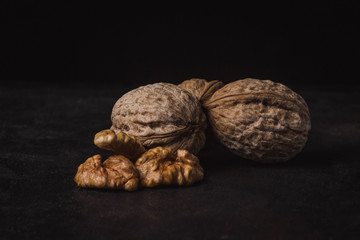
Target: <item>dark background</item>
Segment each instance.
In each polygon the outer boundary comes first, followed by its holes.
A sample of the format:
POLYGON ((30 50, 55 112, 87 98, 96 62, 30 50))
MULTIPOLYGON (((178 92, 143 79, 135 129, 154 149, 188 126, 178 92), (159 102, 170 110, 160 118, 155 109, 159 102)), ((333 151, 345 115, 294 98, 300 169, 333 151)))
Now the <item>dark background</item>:
POLYGON ((1 1, 1 37, 0 134, 0 238, 7 239, 73 239, 241 239, 357 239, 360 233, 360 190, 359 173, 360 114, 358 73, 359 27, 357 21, 358 8, 344 3, 319 2, 310 4, 296 2, 283 5, 257 3, 233 5, 206 4, 202 5, 172 3, 158 6, 141 3, 111 5, 87 2, 82 4, 55 2, 44 3, 1 1), (162 81, 176 84, 193 77, 221 80, 225 83, 247 77, 271 80, 285 84, 303 96, 309 106, 312 119, 312 127, 307 144, 302 152, 287 163, 271 165, 258 164, 235 156, 217 142, 209 128, 207 134, 207 145, 198 155, 206 173, 204 181, 189 188, 167 187, 140 190, 132 193, 78 189, 73 181, 77 166, 96 153, 101 153, 105 158, 110 154, 96 148, 92 142, 95 133, 110 126, 110 115, 113 104, 123 94, 141 85, 162 81))
POLYGON ((227 82, 250 76, 263 79, 271 79, 287 84, 296 83, 327 84, 331 82, 350 82, 357 72, 358 40, 357 7, 343 3, 320 2, 309 4, 299 2, 284 4, 268 4, 260 3, 231 5, 207 4, 201 5, 187 4, 151 5, 137 4, 133 6, 92 3, 81 4, 17 2, 3 1, 1 9, 4 17, 2 29, 4 43, 2 47, 5 51, 2 55, 5 79, 29 82, 80 82, 85 84, 91 82, 113 83, 128 82, 146 83, 164 81, 177 83, 192 77, 200 77, 208 79, 217 79, 227 82))

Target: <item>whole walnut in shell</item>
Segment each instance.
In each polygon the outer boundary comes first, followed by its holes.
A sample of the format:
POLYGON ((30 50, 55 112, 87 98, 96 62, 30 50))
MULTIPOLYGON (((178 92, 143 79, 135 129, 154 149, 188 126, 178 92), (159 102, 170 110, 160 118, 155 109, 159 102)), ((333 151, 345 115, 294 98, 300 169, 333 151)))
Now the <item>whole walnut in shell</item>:
POLYGON ((310 116, 307 104, 302 97, 284 85, 267 80, 260 80, 248 78, 230 83, 216 91, 207 102, 203 105, 207 110, 209 120, 216 135, 223 144, 236 154, 244 158, 262 162, 279 162, 286 161, 294 156, 302 150, 307 140, 309 131, 311 127, 310 116))
POLYGON ((139 140, 145 147, 150 148, 158 146, 168 147, 175 151, 178 149, 185 149, 193 153, 197 153, 203 146, 205 142, 206 117, 202 110, 200 103, 196 96, 185 90, 175 85, 168 83, 156 83, 137 88, 123 95, 114 105, 111 117, 112 123, 111 129, 116 133, 122 132, 139 140))
POLYGON ((186 150, 178 149, 175 154, 169 148, 157 147, 147 151, 136 161, 135 165, 139 172, 141 186, 148 187, 153 187, 161 185, 170 185, 189 186, 203 179, 204 174, 198 158, 186 150))

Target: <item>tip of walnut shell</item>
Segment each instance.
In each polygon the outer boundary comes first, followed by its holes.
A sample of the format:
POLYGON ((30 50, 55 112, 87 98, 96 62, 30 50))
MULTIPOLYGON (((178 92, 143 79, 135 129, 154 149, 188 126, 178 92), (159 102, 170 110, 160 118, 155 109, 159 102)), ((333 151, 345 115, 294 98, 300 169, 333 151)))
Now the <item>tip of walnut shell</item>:
POLYGON ((191 78, 193 79, 186 80, 179 84, 178 86, 184 89, 193 94, 198 98, 201 103, 202 104, 203 104, 209 100, 214 93, 224 85, 221 81, 217 80, 215 80, 208 82, 207 80, 198 78, 191 78))

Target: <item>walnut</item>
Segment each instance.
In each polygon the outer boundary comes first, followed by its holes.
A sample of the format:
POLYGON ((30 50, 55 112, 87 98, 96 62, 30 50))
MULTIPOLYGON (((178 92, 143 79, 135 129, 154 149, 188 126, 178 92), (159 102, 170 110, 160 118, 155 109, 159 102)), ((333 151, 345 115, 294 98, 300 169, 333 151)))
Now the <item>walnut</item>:
POLYGON ((223 83, 220 81, 216 80, 209 82, 208 83, 205 79, 193 78, 189 80, 186 80, 180 84, 178 86, 188 91, 193 94, 199 99, 202 104, 208 100, 216 91, 222 87, 223 87, 223 83))
POLYGON ((149 187, 153 187, 161 185, 169 185, 173 184, 181 186, 190 185, 203 179, 203 169, 200 164, 198 158, 186 150, 177 150, 176 154, 172 152, 170 148, 157 147, 147 151, 136 161, 135 165, 139 172, 140 176, 140 182, 141 186, 149 187))
POLYGON ((120 154, 132 160, 136 159, 142 155, 146 150, 141 143, 135 137, 129 136, 119 130, 116 135, 113 130, 108 129, 99 132, 95 135, 94 140, 94 144, 100 148, 111 151, 117 154, 120 154))
POLYGON ((102 163, 101 161, 101 157, 99 154, 89 158, 82 164, 78 168, 78 170, 74 180, 79 187, 88 188, 120 189, 128 191, 132 191, 137 190, 139 181, 139 175, 137 170, 131 161, 121 155, 110 156, 107 160, 102 163))
POLYGON ((178 149, 185 149, 193 153, 197 153, 203 146, 205 142, 206 117, 202 110, 201 105, 196 96, 181 88, 175 85, 167 83, 156 83, 137 88, 123 95, 114 105, 111 117, 112 123, 111 129, 116 133, 123 132, 138 139, 145 147, 150 148, 157 146, 170 147, 174 152, 178 149))
POLYGON ((311 128, 310 115, 307 104, 302 97, 283 85, 269 80, 260 80, 248 78, 230 83, 226 85, 214 93, 208 101, 203 105, 207 110, 209 120, 215 133, 222 143, 236 154, 244 158, 262 162, 277 162, 286 161, 294 156, 302 150, 307 140, 308 134, 311 128))

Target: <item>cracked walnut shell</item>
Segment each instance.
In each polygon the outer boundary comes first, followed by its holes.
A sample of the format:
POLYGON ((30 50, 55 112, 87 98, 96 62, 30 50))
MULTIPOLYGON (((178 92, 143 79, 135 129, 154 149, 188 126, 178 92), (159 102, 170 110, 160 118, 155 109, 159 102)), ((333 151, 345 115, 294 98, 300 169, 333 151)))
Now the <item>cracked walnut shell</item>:
POLYGON ((223 144, 236 154, 244 158, 262 162, 283 162, 293 157, 302 150, 307 140, 308 134, 311 128, 310 115, 307 104, 302 97, 287 87, 279 83, 275 83, 269 80, 260 80, 248 78, 230 83, 215 92, 207 102, 203 105, 207 110, 209 121, 215 134, 223 144))
POLYGON ((150 148, 158 146, 168 147, 175 151, 178 149, 185 149, 193 153, 197 153, 205 144, 205 139, 206 117, 202 110, 201 105, 196 96, 177 86, 169 83, 156 83, 140 87, 125 94, 116 102, 113 108, 111 116, 112 124, 111 128, 116 134, 121 131, 130 136, 133 136, 141 142, 145 147, 150 148))
POLYGON ((203 179, 203 169, 200 164, 198 158, 186 150, 179 149, 176 153, 172 153, 170 148, 156 147, 146 152, 136 161, 135 165, 139 172, 140 176, 140 185, 146 187, 153 187, 161 185, 173 185, 186 186, 191 185, 203 179))
POLYGON ((121 155, 110 156, 107 160, 102 163, 101 161, 101 157, 99 154, 87 159, 84 163, 79 166, 74 180, 79 187, 88 188, 122 189, 120 190, 132 191, 137 190, 139 181, 139 176, 137 170, 131 161, 121 155))
POLYGON ((128 136, 128 135, 120 131, 116 135, 112 129, 109 129, 98 132, 95 136, 94 139, 94 144, 100 148, 111 151, 116 154, 120 154, 132 160, 136 159, 142 155, 146 150, 140 142, 136 138, 132 136, 128 136))

